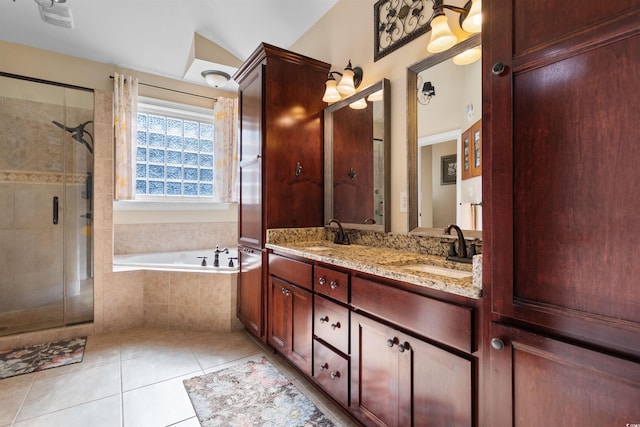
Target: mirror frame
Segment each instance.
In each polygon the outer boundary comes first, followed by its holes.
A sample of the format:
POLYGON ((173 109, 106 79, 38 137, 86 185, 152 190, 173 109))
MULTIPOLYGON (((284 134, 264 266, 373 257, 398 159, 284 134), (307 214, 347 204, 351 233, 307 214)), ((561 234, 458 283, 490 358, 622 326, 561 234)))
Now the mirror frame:
POLYGON ((383 168, 384 180, 383 188, 384 220, 382 224, 341 223, 344 228, 384 232, 390 231, 391 222, 390 213, 390 149, 391 143, 390 114, 390 81, 386 78, 342 100, 330 105, 324 109, 324 184, 325 188, 324 195, 325 199, 324 208, 325 227, 333 216, 333 112, 343 108, 347 108, 350 103, 366 97, 380 90, 383 90, 383 138, 384 142, 383 151, 383 168))
MULTIPOLYGON (((460 53, 475 46, 481 45, 481 34, 475 34, 444 52, 432 55, 412 65, 407 68, 407 162, 408 220, 408 230, 410 234, 433 235, 442 235, 443 229, 418 227, 418 129, 417 117, 418 109, 416 97, 417 89, 417 77, 419 73, 427 69, 447 60, 460 53)), ((481 238, 482 231, 465 231, 465 236, 481 238)))

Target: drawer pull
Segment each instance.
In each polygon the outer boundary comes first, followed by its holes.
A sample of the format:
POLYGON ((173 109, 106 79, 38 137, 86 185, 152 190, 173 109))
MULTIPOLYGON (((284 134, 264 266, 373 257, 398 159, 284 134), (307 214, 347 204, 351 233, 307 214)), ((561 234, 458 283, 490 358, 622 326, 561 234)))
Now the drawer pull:
POLYGON ((492 348, 499 351, 503 350, 505 346, 503 341, 499 338, 492 338, 491 340, 491 344, 492 348))
POLYGON ((338 287, 338 283, 335 281, 331 281, 330 284, 330 288, 332 289, 336 289, 338 287))
POLYGON ((320 277, 318 280, 318 281, 320 285, 324 285, 326 282, 326 278, 324 277, 320 277))
POLYGON ((328 316, 324 316, 319 319, 320 323, 324 323, 329 321, 329 317, 328 316))
POLYGON ((319 366, 320 371, 323 371, 329 368, 328 363, 325 363, 319 366))
POLYGON ((338 371, 334 372, 333 371, 330 375, 331 379, 334 380, 337 378, 340 378, 340 372, 338 371))
POLYGON ((341 327, 340 322, 335 322, 337 323, 331 324, 331 329, 334 330, 341 327))

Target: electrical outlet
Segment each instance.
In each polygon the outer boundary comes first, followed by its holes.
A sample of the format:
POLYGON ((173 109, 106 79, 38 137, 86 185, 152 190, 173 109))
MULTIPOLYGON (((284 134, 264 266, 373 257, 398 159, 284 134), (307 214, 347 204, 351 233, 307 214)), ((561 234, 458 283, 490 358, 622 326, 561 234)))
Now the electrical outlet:
POLYGON ((400 195, 400 211, 401 213, 405 213, 408 212, 408 197, 407 192, 401 192, 400 195))

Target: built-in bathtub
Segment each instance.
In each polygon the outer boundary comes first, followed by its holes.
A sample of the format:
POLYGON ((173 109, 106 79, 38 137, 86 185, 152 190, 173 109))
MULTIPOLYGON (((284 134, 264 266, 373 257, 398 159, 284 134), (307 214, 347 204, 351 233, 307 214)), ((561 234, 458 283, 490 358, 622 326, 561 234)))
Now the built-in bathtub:
POLYGON ((238 273, 238 266, 237 251, 234 247, 233 249, 228 249, 228 253, 223 252, 218 254, 218 266, 214 266, 215 260, 215 249, 209 249, 174 252, 148 253, 121 255, 115 255, 113 261, 114 272, 120 271, 143 270, 153 270, 187 272, 214 273, 238 273), (204 256, 206 265, 202 266, 204 256), (231 260, 234 266, 229 266, 231 260))
POLYGON ((218 331, 232 331, 241 329, 242 325, 236 317, 237 285, 237 275, 238 271, 237 250, 229 248, 229 253, 218 253, 219 266, 214 267, 215 249, 159 253, 148 253, 114 256, 113 261, 114 280, 117 285, 139 289, 138 297, 131 298, 141 298, 140 322, 146 326, 176 329, 188 329, 218 331), (202 266, 202 257, 206 257, 206 266, 202 266), (230 257, 233 262, 233 267, 229 267, 230 257))

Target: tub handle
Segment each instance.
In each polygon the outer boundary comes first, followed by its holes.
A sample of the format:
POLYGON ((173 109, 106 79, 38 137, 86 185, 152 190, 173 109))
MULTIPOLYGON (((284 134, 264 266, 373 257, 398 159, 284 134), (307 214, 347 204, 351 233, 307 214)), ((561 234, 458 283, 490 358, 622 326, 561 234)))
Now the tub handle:
POLYGON ((205 256, 201 256, 196 258, 202 259, 201 266, 207 266, 207 260, 206 262, 207 257, 205 256))

